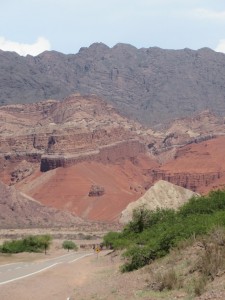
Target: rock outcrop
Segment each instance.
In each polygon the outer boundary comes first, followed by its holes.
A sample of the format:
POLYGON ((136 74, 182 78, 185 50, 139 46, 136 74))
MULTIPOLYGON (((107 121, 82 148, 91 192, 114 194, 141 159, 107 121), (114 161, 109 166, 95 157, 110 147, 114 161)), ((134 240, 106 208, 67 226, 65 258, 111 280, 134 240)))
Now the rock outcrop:
POLYGON ((97 197, 101 196, 105 194, 105 190, 104 187, 96 185, 92 185, 91 187, 88 195, 90 196, 88 197, 97 197))
POLYGON ((161 180, 157 182, 156 181, 155 185, 150 188, 142 197, 135 201, 129 204, 126 209, 122 211, 119 222, 125 224, 132 220, 133 210, 143 207, 150 210, 154 210, 158 208, 170 208, 175 209, 177 208, 186 202, 192 197, 198 195, 190 190, 189 190, 173 184, 166 181, 161 180))
POLYGON ((19 182, 29 176, 34 172, 34 169, 31 163, 29 163, 26 161, 22 161, 17 167, 17 168, 12 171, 11 174, 11 184, 13 184, 19 182))

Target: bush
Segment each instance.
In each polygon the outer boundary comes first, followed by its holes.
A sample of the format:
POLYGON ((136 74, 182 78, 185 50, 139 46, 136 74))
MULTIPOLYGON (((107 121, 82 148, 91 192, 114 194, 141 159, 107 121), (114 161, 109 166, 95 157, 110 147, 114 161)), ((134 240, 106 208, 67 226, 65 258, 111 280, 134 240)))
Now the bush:
POLYGON ((4 253, 16 253, 25 252, 25 246, 23 242, 23 240, 13 240, 11 241, 5 241, 2 246, 1 248, 1 252, 4 253))
POLYGON ((40 235, 38 236, 29 236, 23 239, 17 240, 5 241, 1 247, 0 250, 3 253, 11 253, 30 252, 40 252, 44 250, 46 254, 46 251, 49 247, 52 239, 50 235, 40 235))
POLYGON ((183 241, 188 240, 188 239, 206 234, 216 225, 225 226, 225 191, 217 191, 215 192, 211 192, 208 196, 193 198, 176 212, 170 209, 158 209, 155 211, 149 211, 142 207, 139 209, 134 211, 132 221, 127 224, 121 233, 109 232, 104 238, 104 244, 115 249, 126 249, 124 256, 127 259, 121 271, 131 271, 147 264, 153 259, 164 256, 169 252, 171 248, 177 247, 183 241))
POLYGON ((158 208, 154 211, 151 211, 145 208, 145 206, 141 206, 143 207, 138 208, 133 211, 132 221, 131 221, 126 225, 124 229, 124 233, 134 232, 135 233, 140 233, 144 231, 145 229, 150 228, 154 225, 160 222, 164 222, 166 220, 174 220, 175 216, 175 211, 171 209, 162 209, 158 208))
POLYGON ((212 214, 217 211, 225 209, 225 191, 217 190, 218 191, 213 191, 208 194, 208 196, 196 197, 198 198, 195 197, 189 200, 189 202, 182 206, 179 213, 183 216, 191 215, 192 214, 196 215, 201 214, 212 214))
POLYGON ((134 247, 129 248, 123 255, 123 257, 128 259, 128 261, 121 267, 121 271, 123 272, 127 272, 135 270, 140 268, 144 266, 156 258, 156 252, 148 247, 132 246, 134 247))
POLYGON ((69 250, 73 250, 77 251, 78 250, 78 246, 72 241, 70 240, 66 240, 62 243, 64 244, 62 245, 64 249, 67 249, 69 253, 69 250))
POLYGON ((117 249, 121 247, 118 245, 118 241, 120 238, 120 233, 116 232, 108 232, 103 238, 103 243, 105 247, 112 249, 117 249))

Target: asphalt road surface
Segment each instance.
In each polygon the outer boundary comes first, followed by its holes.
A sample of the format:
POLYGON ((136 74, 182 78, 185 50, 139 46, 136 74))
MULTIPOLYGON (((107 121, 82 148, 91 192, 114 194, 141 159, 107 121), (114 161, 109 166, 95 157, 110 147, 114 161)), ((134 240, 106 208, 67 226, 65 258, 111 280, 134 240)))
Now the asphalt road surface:
POLYGON ((17 280, 31 276, 35 276, 34 275, 56 266, 63 263, 72 263, 82 258, 93 254, 94 253, 87 253, 82 252, 78 253, 74 252, 73 253, 69 253, 65 255, 50 259, 46 260, 39 261, 33 262, 22 262, 14 263, 10 264, 0 265, 0 285, 3 285, 17 280))

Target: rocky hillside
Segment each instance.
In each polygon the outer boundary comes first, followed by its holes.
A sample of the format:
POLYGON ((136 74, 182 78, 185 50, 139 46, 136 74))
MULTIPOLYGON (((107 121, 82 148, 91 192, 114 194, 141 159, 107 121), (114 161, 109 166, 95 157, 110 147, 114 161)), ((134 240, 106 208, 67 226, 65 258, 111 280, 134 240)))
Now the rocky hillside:
POLYGON ((34 200, 34 199, 18 191, 13 187, 7 186, 0 181, 0 228, 19 228, 42 227, 65 226, 69 227, 75 225, 82 224, 83 222, 81 219, 69 213, 58 210, 54 208, 47 207, 34 200))
POLYGON ((152 154, 147 151, 147 145, 153 141, 154 136, 152 131, 145 129, 139 124, 123 117, 111 106, 95 96, 86 96, 72 95, 63 101, 49 100, 32 104, 17 104, 0 107, 0 165, 1 169, 0 176, 1 180, 10 185, 15 185, 22 191, 46 205, 69 211, 89 220, 98 220, 111 221, 117 219, 121 211, 129 202, 134 200, 142 194, 149 183, 148 175, 145 176, 146 170, 159 167, 152 154))
POLYGON ((132 122, 121 116, 109 105, 100 99, 94 96, 90 96, 82 97, 78 95, 73 95, 62 101, 50 100, 33 104, 24 104, 4 106, 0 108, 0 165, 3 171, 0 176, 5 182, 17 182, 19 179, 32 173, 32 169, 31 164, 40 165, 41 171, 47 171, 60 166, 65 167, 84 161, 98 161, 104 163, 114 163, 119 160, 125 158, 135 158, 138 154, 146 152, 145 144, 152 139, 151 135, 146 130, 142 131, 142 127, 139 123, 132 122), (11 178, 5 178, 9 172, 9 168, 11 168, 11 178), (24 161, 28 163, 26 167, 24 161), (17 164, 22 164, 18 168, 17 164))
POLYGON ((14 185, 23 192, 45 205, 72 212, 87 220, 116 221, 128 204, 138 199, 156 182, 162 179, 183 187, 202 193, 206 193, 213 188, 225 186, 225 169, 223 162, 225 137, 225 125, 224 118, 215 115, 208 111, 187 118, 177 119, 159 130, 146 128, 138 123, 121 116, 112 106, 95 96, 89 96, 71 95, 62 101, 50 100, 28 104, 14 104, 0 107, 0 179, 10 185, 14 185))
POLYGON ((197 196, 197 194, 189 190, 179 186, 173 184, 163 180, 159 180, 149 189, 148 189, 144 195, 137 200, 129 204, 126 209, 122 211, 119 221, 124 224, 132 220, 133 210, 143 207, 147 209, 154 210, 158 208, 168 208, 175 209, 179 207, 189 200, 192 196, 197 196))
POLYGON ((43 53, 35 57, 30 56, 22 57, 14 53, 0 51, 0 104, 35 102, 46 99, 61 99, 73 93, 94 94, 103 97, 121 112, 144 124, 157 124, 183 116, 188 116, 206 109, 210 109, 219 114, 224 114, 225 110, 224 100, 225 96, 225 54, 217 53, 207 48, 196 51, 188 49, 178 50, 165 50, 158 48, 148 48, 137 49, 131 45, 117 44, 112 49, 101 43, 96 43, 87 48, 81 48, 78 54, 66 55, 52 51, 43 53))

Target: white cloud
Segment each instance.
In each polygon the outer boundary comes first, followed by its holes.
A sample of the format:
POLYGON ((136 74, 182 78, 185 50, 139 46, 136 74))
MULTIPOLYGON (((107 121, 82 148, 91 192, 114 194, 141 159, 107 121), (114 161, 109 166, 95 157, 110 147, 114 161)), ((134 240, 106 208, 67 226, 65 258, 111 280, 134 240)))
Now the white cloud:
POLYGON ((225 21, 225 11, 215 11, 206 9, 198 8, 193 11, 194 16, 198 18, 207 19, 222 21, 225 21))
POLYGON ((19 43, 8 40, 7 41, 4 37, 0 37, 0 49, 6 51, 13 51, 19 54, 20 55, 25 56, 28 54, 35 56, 46 50, 50 50, 51 48, 50 42, 46 39, 43 37, 39 37, 35 43, 31 44, 27 44, 19 43))
POLYGON ((216 48, 215 47, 215 51, 225 53, 225 39, 221 39, 218 44, 216 48))

